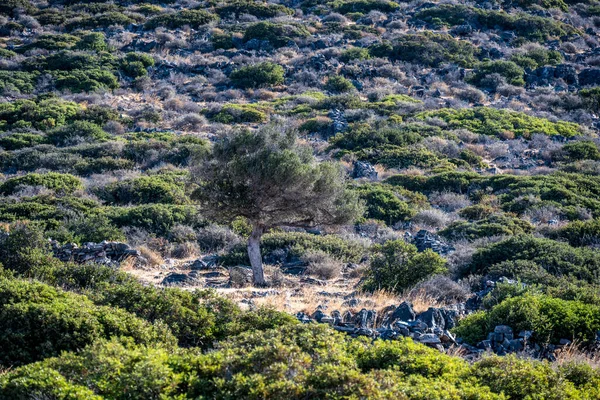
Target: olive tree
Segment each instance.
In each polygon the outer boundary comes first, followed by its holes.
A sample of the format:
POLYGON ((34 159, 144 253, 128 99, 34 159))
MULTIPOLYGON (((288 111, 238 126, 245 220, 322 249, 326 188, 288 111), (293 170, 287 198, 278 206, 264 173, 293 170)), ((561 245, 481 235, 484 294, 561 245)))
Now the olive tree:
POLYGON ((198 186, 191 197, 199 201, 205 215, 221 223, 227 223, 244 216, 253 228, 248 240, 248 254, 252 268, 254 285, 265 285, 260 246, 260 241, 263 234, 272 228, 280 226, 310 228, 308 227, 339 225, 349 223, 362 214, 363 209, 356 194, 346 188, 343 168, 336 162, 318 162, 309 147, 298 143, 295 131, 271 125, 255 131, 242 129, 220 137, 215 143, 210 154, 203 162, 192 169, 192 179, 198 186))

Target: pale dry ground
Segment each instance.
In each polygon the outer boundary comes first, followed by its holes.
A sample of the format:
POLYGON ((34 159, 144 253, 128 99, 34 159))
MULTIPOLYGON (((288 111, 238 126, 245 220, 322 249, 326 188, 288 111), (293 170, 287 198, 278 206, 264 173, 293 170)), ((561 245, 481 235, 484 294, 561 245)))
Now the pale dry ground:
MULTIPOLYGON (((378 291, 374 293, 363 293, 359 291, 360 278, 354 278, 342 277, 326 281, 311 279, 310 277, 276 273, 276 277, 282 284, 265 288, 258 288, 250 286, 242 287, 228 287, 228 270, 221 267, 215 267, 209 271, 222 272, 224 286, 219 288, 201 281, 196 285, 181 286, 180 288, 186 290, 204 289, 210 287, 220 294, 230 299, 246 309, 252 307, 266 306, 293 314, 300 312, 311 314, 315 312, 319 306, 327 313, 337 310, 343 313, 347 311, 355 313, 364 308, 380 311, 389 306, 397 305, 406 300, 411 302, 416 312, 426 311, 430 307, 444 306, 431 299, 423 292, 415 292, 405 295, 399 295, 383 291, 378 291), (352 306, 346 303, 350 299, 357 299, 359 304, 352 306)), ((170 266, 164 265, 141 269, 129 265, 122 268, 145 284, 149 284, 159 287, 165 287, 160 283, 170 273, 189 273, 190 269, 183 269, 176 265, 170 266)), ((271 281, 273 272, 277 271, 276 267, 266 266, 267 281, 271 281)))

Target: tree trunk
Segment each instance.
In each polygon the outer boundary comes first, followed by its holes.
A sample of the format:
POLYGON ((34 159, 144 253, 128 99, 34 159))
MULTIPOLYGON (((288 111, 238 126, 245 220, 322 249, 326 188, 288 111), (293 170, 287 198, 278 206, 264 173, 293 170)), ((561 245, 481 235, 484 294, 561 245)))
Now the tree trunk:
POLYGON ((259 226, 254 225, 253 230, 248 240, 248 254, 252 268, 253 274, 253 282, 255 286, 266 286, 262 262, 262 258, 260 248, 260 243, 261 237, 263 233, 263 229, 259 226))

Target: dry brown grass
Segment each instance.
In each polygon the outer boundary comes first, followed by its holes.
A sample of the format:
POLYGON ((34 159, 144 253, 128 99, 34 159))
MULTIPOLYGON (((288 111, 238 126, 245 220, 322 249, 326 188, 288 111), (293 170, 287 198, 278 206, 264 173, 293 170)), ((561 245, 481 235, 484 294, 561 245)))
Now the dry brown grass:
POLYGON ((562 348, 560 352, 557 353, 556 357, 555 366, 560 366, 572 363, 580 363, 587 364, 597 369, 600 369, 600 353, 587 351, 579 342, 576 341, 562 348))
POLYGON ((145 245, 142 245, 137 248, 141 256, 148 260, 148 267, 156 267, 161 265, 165 262, 162 257, 158 252, 151 249, 145 245))

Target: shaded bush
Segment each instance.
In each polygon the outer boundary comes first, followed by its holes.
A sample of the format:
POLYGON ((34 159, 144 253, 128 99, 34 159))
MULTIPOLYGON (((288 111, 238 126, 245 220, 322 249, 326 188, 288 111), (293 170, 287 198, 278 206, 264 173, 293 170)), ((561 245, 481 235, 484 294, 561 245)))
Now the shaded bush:
POLYGON ((284 80, 284 71, 281 66, 270 62, 265 62, 248 66, 237 69, 230 74, 230 78, 235 86, 242 88, 256 88, 276 86, 282 84, 284 80))
POLYGON ((164 27, 170 29, 176 29, 185 26, 189 26, 190 28, 197 29, 202 26, 218 20, 218 16, 207 11, 203 10, 184 10, 173 13, 160 15, 152 18, 147 21, 144 26, 147 29, 154 29, 160 27, 164 27))
POLYGON ((442 273, 446 271, 444 259, 429 249, 423 252, 419 253, 414 245, 406 243, 404 240, 391 240, 374 249, 374 255, 371 260, 369 268, 365 271, 365 280, 362 287, 366 290, 372 291, 381 289, 399 293, 436 274, 442 273))

